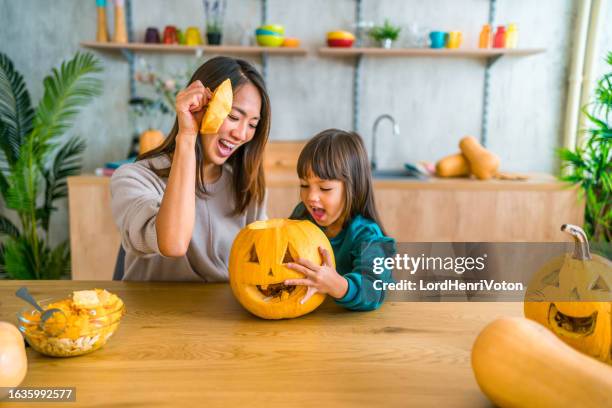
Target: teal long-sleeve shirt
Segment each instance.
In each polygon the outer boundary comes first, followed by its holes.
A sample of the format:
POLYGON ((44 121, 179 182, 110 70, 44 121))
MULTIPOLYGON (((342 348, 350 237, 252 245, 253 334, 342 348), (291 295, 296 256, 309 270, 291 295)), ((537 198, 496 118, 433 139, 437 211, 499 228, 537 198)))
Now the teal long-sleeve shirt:
MULTIPOLYGON (((330 240, 334 253, 337 272, 348 280, 348 289, 344 297, 335 301, 340 305, 351 310, 367 311, 376 309, 383 303, 385 296, 384 290, 374 289, 382 285, 374 285, 374 281, 392 282, 391 270, 386 269, 380 274, 374 273, 373 268, 374 258, 394 256, 396 251, 395 240, 384 235, 378 225, 374 221, 358 215, 351 219, 339 234, 330 240)), ((290 218, 295 219, 306 219, 316 224, 301 202, 294 210, 290 218)))

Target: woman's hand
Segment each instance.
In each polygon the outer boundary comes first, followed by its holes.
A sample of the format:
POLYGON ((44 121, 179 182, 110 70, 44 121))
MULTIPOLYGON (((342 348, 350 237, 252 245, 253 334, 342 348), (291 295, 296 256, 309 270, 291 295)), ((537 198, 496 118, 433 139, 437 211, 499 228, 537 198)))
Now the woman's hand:
POLYGON ((289 263, 285 266, 295 271, 303 274, 306 277, 302 279, 291 279, 283 281, 285 285, 307 285, 308 289, 306 294, 300 303, 303 304, 307 301, 316 293, 328 294, 337 299, 342 298, 346 293, 348 289, 348 281, 337 272, 333 266, 330 254, 326 249, 319 247, 319 251, 323 259, 323 266, 316 265, 308 260, 298 259, 296 263, 289 263))
POLYGON ((196 80, 187 87, 178 93, 176 99, 176 110, 179 130, 178 133, 180 134, 193 136, 195 138, 199 132, 199 125, 205 112, 204 108, 208 103, 212 96, 212 92, 202 84, 201 80, 196 80))

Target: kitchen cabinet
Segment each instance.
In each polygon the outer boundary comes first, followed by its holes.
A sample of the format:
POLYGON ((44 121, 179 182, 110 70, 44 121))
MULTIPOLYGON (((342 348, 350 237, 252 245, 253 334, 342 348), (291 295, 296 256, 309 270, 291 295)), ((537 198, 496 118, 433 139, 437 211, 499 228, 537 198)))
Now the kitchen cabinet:
MULTIPOLYGON (((427 180, 409 179, 375 179, 373 183, 377 208, 384 227, 389 235, 401 242, 553 242, 567 241, 559 226, 565 223, 583 225, 584 203, 578 200, 578 189, 558 181, 553 176, 542 174, 531 174, 528 181, 457 179, 431 178, 427 180)), ((297 176, 292 173, 271 173, 267 179, 269 193, 268 212, 270 216, 287 217, 299 200, 299 186, 297 176)))
MULTIPOLYGON (((527 181, 456 179, 374 179, 375 198, 382 222, 388 234, 400 242, 467 242, 471 241, 510 242, 540 242, 563 241, 567 239, 559 230, 561 224, 568 223, 583 225, 584 203, 578 199, 578 190, 547 175, 532 174, 527 181)), ((109 178, 83 175, 68 178, 70 231, 73 279, 90 280, 111 279, 120 242, 119 234, 111 214, 109 178)), ((272 142, 268 146, 264 163, 268 192, 268 214, 270 218, 287 218, 299 200, 299 181, 294 168, 303 142, 272 142)))

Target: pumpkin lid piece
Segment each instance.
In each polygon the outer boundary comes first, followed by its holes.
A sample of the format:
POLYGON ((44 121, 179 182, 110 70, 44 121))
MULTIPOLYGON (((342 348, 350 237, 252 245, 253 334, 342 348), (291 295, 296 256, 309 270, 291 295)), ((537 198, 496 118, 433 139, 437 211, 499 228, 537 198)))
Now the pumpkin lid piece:
POLYGON ((205 134, 213 134, 217 132, 225 119, 231 111, 233 100, 233 92, 230 79, 225 79, 215 90, 209 103, 201 124, 200 133, 205 134))

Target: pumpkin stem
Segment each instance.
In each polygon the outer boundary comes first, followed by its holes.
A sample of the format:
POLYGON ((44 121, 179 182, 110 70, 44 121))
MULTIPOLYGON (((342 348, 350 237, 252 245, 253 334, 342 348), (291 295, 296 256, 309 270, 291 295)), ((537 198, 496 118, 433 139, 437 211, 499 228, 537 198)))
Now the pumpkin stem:
POLYGON ((587 236, 583 229, 575 225, 569 224, 563 224, 560 231, 566 232, 573 236, 575 242, 575 246, 573 254, 573 258, 580 260, 590 260, 591 258, 590 250, 587 236))

